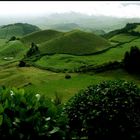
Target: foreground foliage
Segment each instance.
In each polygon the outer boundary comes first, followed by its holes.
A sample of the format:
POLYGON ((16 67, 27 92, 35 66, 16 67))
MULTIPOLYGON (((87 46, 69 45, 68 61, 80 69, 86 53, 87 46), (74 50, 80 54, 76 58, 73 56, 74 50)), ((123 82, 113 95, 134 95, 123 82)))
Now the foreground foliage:
POLYGON ((132 139, 140 139, 140 90, 134 83, 118 80, 120 81, 109 81, 101 82, 100 84, 96 85, 89 86, 86 90, 81 91, 69 100, 69 101, 66 106, 65 111, 68 115, 70 128, 71 128, 71 132, 76 132, 76 136, 77 135, 81 137, 84 136, 88 136, 88 139, 93 139, 98 140, 103 139, 114 140, 122 139, 122 138, 127 140, 132 139))
POLYGON ((53 102, 45 97, 38 94, 29 93, 25 93, 23 89, 18 89, 20 90, 13 88, 12 90, 10 89, 1 88, 0 91, 0 139, 12 139, 10 138, 22 140, 23 139, 29 140, 34 139, 55 139, 59 140, 60 139, 64 139, 66 134, 66 121, 65 116, 61 116, 62 109, 62 105, 60 104, 56 106, 53 102))

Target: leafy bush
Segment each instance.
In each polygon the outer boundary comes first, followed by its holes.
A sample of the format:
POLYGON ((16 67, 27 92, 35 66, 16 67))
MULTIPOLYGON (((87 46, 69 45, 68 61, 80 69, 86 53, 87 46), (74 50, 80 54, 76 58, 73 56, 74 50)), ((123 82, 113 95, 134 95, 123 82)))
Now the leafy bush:
POLYGON ((10 138, 22 140, 23 139, 29 140, 36 139, 57 139, 57 140, 61 139, 61 140, 65 138, 66 136, 66 124, 67 120, 64 115, 61 114, 62 110, 62 105, 55 106, 51 101, 44 96, 39 94, 29 93, 30 94, 25 93, 23 89, 18 89, 12 88, 14 89, 1 88, 0 91, 0 139, 12 139, 10 138))
POLYGON ((71 75, 67 74, 65 75, 65 79, 70 79, 71 77, 71 75))
POLYGON ((17 39, 15 38, 17 37, 13 36, 9 39, 9 41, 13 41, 17 39))
POLYGON ((18 65, 20 67, 25 67, 26 65, 26 63, 25 62, 21 60, 18 65))
POLYGON ((140 139, 140 90, 134 83, 121 80, 115 81, 106 81, 99 83, 101 84, 93 85, 89 86, 86 90, 81 91, 69 100, 65 107, 65 113, 67 113, 69 120, 69 125, 71 129, 71 132, 76 132, 78 136, 82 137, 83 136, 88 136, 88 139, 93 139, 98 140, 102 139, 113 140, 124 139, 128 140, 133 139, 140 139))

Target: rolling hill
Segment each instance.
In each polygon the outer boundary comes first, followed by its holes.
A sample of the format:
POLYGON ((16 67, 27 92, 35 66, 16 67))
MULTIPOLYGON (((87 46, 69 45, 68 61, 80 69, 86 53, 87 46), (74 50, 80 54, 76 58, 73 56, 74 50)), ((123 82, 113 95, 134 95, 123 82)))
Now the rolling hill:
POLYGON ((115 30, 103 35, 103 37, 108 38, 106 39, 114 40, 115 37, 115 41, 122 42, 122 39, 126 41, 127 43, 128 40, 132 40, 129 38, 135 38, 140 35, 140 23, 127 23, 129 24, 125 24, 127 25, 123 28, 115 30))
POLYGON ((74 31, 67 32, 55 38, 45 42, 40 45, 40 49, 42 53, 51 54, 56 54, 54 53, 63 54, 69 54, 80 55, 84 55, 91 54, 96 52, 101 51, 110 47, 111 47, 110 43, 105 39, 99 36, 92 33, 85 32, 78 30, 72 30, 74 31))
POLYGON ((26 35, 33 32, 41 30, 40 28, 34 25, 29 24, 25 23, 14 23, 16 24, 11 24, 5 25, 0 27, 0 38, 3 39, 8 39, 12 37, 13 36, 20 37, 24 35, 26 35))
POLYGON ((6 42, 4 46, 3 44, 3 48, 0 49, 0 58, 4 59, 4 57, 6 61, 6 57, 8 61, 8 58, 12 57, 14 59, 18 57, 22 58, 24 54, 27 50, 29 48, 25 47, 25 46, 21 41, 17 40, 13 41, 11 41, 7 43, 6 42))
POLYGON ((21 38, 21 41, 26 44, 31 44, 31 42, 33 42, 37 44, 39 44, 43 42, 47 41, 56 37, 60 35, 61 34, 63 33, 58 31, 52 30, 43 30, 41 31, 37 31, 24 36, 21 38))

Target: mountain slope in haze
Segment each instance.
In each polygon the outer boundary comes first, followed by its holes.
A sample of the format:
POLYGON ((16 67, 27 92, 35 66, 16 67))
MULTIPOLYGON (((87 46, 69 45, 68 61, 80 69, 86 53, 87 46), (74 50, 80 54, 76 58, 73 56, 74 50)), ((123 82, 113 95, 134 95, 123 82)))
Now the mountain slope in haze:
POLYGON ((73 23, 77 24, 81 27, 87 28, 91 28, 97 30, 105 30, 103 31, 107 32, 121 28, 122 28, 128 23, 134 23, 134 22, 138 23, 140 22, 140 18, 121 18, 109 16, 98 15, 91 15, 83 14, 76 12, 70 12, 68 13, 56 13, 39 17, 32 19, 28 20, 29 23, 32 23, 38 25, 40 28, 45 29, 49 29, 46 27, 49 27, 57 24, 61 25, 62 24, 73 23))
POLYGON ((49 29, 55 30, 59 31, 66 32, 73 30, 78 29, 82 31, 94 33, 98 35, 102 35, 105 34, 105 31, 92 28, 87 27, 83 27, 75 23, 63 23, 61 24, 57 24, 48 26, 49 29))
POLYGON ((66 23, 62 24, 56 24, 49 27, 55 30, 64 31, 68 31, 76 29, 79 29, 81 27, 77 24, 75 23, 66 23))
POLYGON ((110 47, 111 47, 110 43, 105 39, 99 36, 92 33, 89 33, 78 30, 72 30, 74 31, 67 32, 55 38, 45 42, 40 45, 40 49, 42 53, 54 54, 56 53, 61 54, 69 54, 80 55, 91 54, 96 52, 101 51, 110 47))
POLYGON ((108 33, 103 35, 105 38, 110 38, 116 35, 123 33, 125 33, 136 36, 140 33, 140 23, 127 23, 125 27, 120 29, 114 30, 108 33))
POLYGON ((31 42, 33 42, 37 44, 39 44, 43 42, 47 41, 56 37, 60 35, 61 34, 63 33, 58 31, 52 30, 42 30, 40 31, 34 32, 30 34, 26 35, 21 38, 21 41, 26 44, 31 44, 31 42))
POLYGON ((11 38, 13 36, 20 37, 24 35, 26 35, 33 32, 42 30, 38 27, 37 26, 25 23, 14 23, 16 24, 11 24, 5 25, 0 27, 0 38, 7 39, 11 38))

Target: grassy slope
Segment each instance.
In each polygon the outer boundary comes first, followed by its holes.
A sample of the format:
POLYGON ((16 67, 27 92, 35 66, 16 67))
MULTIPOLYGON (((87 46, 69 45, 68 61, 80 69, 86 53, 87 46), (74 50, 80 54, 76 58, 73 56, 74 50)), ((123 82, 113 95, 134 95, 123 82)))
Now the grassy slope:
POLYGON ((134 81, 138 84, 140 85, 140 81, 139 77, 135 76, 129 75, 125 72, 122 70, 109 71, 107 72, 96 74, 93 73, 92 75, 88 74, 79 74, 75 73, 71 74, 72 78, 70 79, 65 79, 65 74, 63 73, 56 73, 39 69, 34 67, 27 67, 21 68, 15 67, 16 63, 14 64, 10 64, 9 67, 0 67, 0 81, 1 85, 20 87, 24 87, 27 92, 33 92, 43 94, 51 98, 54 98, 56 91, 61 96, 62 96, 63 101, 66 101, 76 93, 80 90, 85 88, 89 85, 94 84, 96 84, 104 80, 118 79, 122 79, 134 81))
POLYGON ((5 39, 0 39, 0 49, 1 49, 7 40, 5 39))
POLYGON ((140 49, 139 42, 140 44, 140 39, 136 39, 129 43, 126 43, 115 48, 113 48, 103 53, 94 55, 82 56, 66 55, 68 54, 62 55, 64 54, 57 54, 50 56, 44 56, 39 60, 35 63, 38 65, 45 68, 50 68, 63 70, 64 69, 72 70, 77 68, 83 65, 87 64, 87 65, 91 64, 97 66, 95 65, 100 65, 107 62, 112 61, 121 61, 123 59, 125 52, 130 50, 131 46, 138 46, 140 49))
POLYGON ((24 35, 35 31, 39 31, 40 29, 36 26, 30 24, 22 23, 14 23, 16 24, 12 24, 6 25, 0 28, 0 38, 5 39, 5 38, 8 39, 12 37, 13 36, 20 37, 24 35))
POLYGON ((37 44, 39 44, 43 42, 47 41, 56 37, 60 35, 61 34, 63 34, 61 32, 53 30, 44 30, 42 31, 38 31, 27 35, 22 38, 21 37, 21 41, 22 41, 26 44, 31 44, 31 42, 33 42, 37 44))
POLYGON ((138 37, 127 34, 118 34, 114 36, 109 39, 111 42, 119 42, 117 43, 121 42, 124 43, 124 42, 128 42, 138 37))
POLYGON ((138 26, 132 31, 139 32, 140 34, 140 25, 136 25, 138 26))
POLYGON ((51 40, 44 43, 40 46, 40 51, 41 49, 42 53, 46 53, 51 54, 55 53, 70 54, 81 55, 94 53, 98 51, 100 51, 107 48, 111 46, 109 42, 103 38, 94 34, 85 32, 78 30, 73 30, 75 31, 68 32, 56 38, 51 40))
POLYGON ((0 47, 0 65, 2 65, 10 63, 14 61, 18 61, 23 58, 24 55, 28 49, 21 41, 17 40, 13 41, 11 41, 7 43, 6 43, 0 47), (10 58, 11 57, 13 58, 10 58))
POLYGON ((11 41, 7 43, 4 45, 3 44, 3 48, 1 48, 0 52, 0 56, 8 56, 6 57, 11 56, 16 57, 22 55, 20 54, 24 54, 27 49, 21 41, 15 40, 16 41, 11 41))

